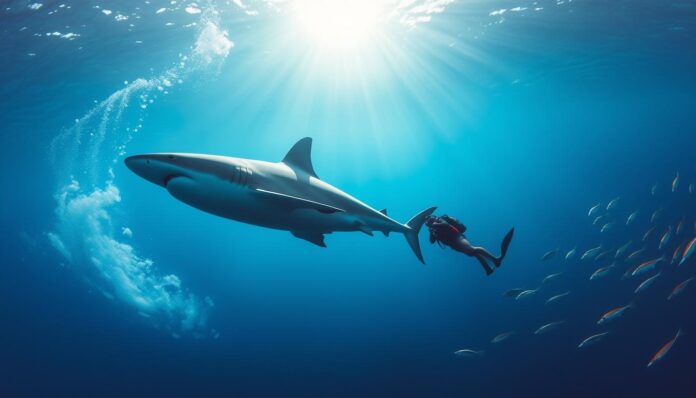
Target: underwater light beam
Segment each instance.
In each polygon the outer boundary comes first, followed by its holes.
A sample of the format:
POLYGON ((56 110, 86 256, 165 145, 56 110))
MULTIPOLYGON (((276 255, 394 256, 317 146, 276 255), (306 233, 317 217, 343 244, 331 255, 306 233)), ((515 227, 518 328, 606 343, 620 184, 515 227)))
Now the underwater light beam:
POLYGON ((300 0, 293 3, 292 11, 296 29, 302 33, 309 40, 323 48, 333 50, 339 50, 354 49, 367 46, 373 39, 377 28, 383 6, 383 2, 372 0, 300 0))

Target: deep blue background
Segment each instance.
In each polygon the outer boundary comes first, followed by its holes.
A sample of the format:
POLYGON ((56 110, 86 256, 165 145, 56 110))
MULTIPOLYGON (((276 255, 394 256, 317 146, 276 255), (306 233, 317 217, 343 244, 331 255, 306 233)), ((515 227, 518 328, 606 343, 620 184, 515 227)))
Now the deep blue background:
MULTIPOLYGON (((467 223, 472 241, 494 248, 511 225, 517 229, 506 263, 491 277, 486 277, 474 260, 431 246, 423 248, 428 266, 420 266, 400 236, 329 235, 324 250, 289 235, 216 218, 188 207, 118 165, 114 172, 123 198, 114 217, 134 230, 133 245, 166 273, 176 273, 191 292, 215 299, 209 326, 221 332, 218 339, 175 338, 136 315, 132 308, 109 301, 90 289, 49 244, 46 235, 54 223, 56 172, 47 155, 53 137, 128 80, 154 75, 170 66, 194 41, 192 29, 165 29, 152 15, 159 5, 149 5, 133 32, 107 19, 88 2, 52 17, 45 14, 59 3, 47 2, 39 13, 0 11, 2 158, 0 314, 0 396, 512 396, 653 396, 693 392, 696 325, 694 285, 672 302, 664 299, 676 283, 694 274, 694 258, 678 270, 668 265, 652 289, 634 298, 638 279, 619 280, 624 262, 607 278, 589 282, 588 277, 601 263, 554 260, 542 264, 539 256, 553 248, 585 250, 600 243, 616 247, 629 240, 640 241, 653 210, 663 207, 656 234, 685 216, 685 230, 668 248, 694 237, 695 199, 685 188, 696 179, 696 78, 696 7, 684 1, 578 1, 558 6, 549 1, 540 12, 506 13, 502 23, 488 12, 520 5, 509 1, 456 3, 425 26, 400 34, 388 54, 361 61, 363 76, 322 60, 310 67, 305 47, 282 41, 283 23, 244 17, 234 6, 223 7, 220 23, 236 44, 220 70, 181 85, 148 109, 143 128, 126 152, 184 151, 278 160, 300 136, 314 136, 314 166, 320 177, 402 221, 431 204, 467 223), (588 207, 621 196, 616 212, 622 217, 639 208, 642 217, 632 226, 601 234, 586 215, 588 207), (608 309, 633 301, 637 308, 609 326, 610 337, 588 350, 575 349, 580 340, 602 330, 594 322, 608 309), (537 287, 544 275, 561 270, 564 276, 527 301, 514 301, 500 294, 511 287, 537 287), (647 370, 646 362, 681 326, 685 333, 664 361, 647 370), (31 36, 33 32, 65 31, 66 23, 83 36, 75 40, 31 36), (542 323, 567 319, 563 327, 543 337, 532 334, 542 323), (464 359, 451 354, 460 348, 487 349, 482 359, 464 359), (500 346, 489 345, 492 337, 510 329, 518 333, 500 346), (570 290, 566 301, 545 307, 548 296, 570 290), (680 189, 672 194, 668 187, 677 172, 681 175, 680 189), (648 193, 657 181, 657 195, 648 193)), ((658 255, 654 235, 644 259, 658 255)))

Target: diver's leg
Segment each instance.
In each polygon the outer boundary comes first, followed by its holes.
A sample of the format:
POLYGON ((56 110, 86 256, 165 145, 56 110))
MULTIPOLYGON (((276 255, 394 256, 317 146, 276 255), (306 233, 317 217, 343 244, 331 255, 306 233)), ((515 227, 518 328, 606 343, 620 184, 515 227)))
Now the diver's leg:
POLYGON ((473 251, 472 247, 467 240, 463 238, 459 238, 452 242, 445 243, 454 250, 467 255, 471 256, 475 256, 477 254, 473 251))
POLYGON ((496 265, 495 261, 495 257, 493 256, 484 249, 475 247, 472 247, 470 243, 466 239, 462 237, 449 245, 453 250, 460 252, 469 256, 475 257, 480 263, 484 269, 487 275, 491 275, 493 272, 493 270, 487 262, 485 258, 486 254, 491 258, 496 265), (481 249, 485 254, 480 253, 481 249))
POLYGON ((490 253, 489 251, 482 247, 472 247, 473 252, 476 257, 484 257, 489 259, 493 262, 496 267, 499 267, 502 259, 502 257, 497 257, 490 253))

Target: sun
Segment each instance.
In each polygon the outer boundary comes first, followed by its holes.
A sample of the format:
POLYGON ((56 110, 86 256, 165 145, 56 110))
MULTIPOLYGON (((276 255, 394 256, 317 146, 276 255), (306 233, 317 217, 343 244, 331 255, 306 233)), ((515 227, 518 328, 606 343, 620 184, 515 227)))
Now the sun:
POLYGON ((374 41, 381 14, 381 1, 373 0, 298 0, 293 3, 294 20, 296 29, 302 33, 304 37, 317 45, 332 50, 356 49, 367 46, 374 41))

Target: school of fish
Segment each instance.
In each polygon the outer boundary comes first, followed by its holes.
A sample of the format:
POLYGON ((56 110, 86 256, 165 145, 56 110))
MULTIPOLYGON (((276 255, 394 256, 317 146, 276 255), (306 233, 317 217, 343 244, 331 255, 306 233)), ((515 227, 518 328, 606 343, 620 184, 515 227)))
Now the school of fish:
MULTIPOLYGON (((623 303, 612 303, 597 310, 597 318, 585 322, 556 316, 528 333, 538 336, 554 333, 559 328, 586 326, 588 330, 587 337, 577 344, 577 348, 584 350, 612 339, 612 334, 608 328, 622 323, 622 318, 631 317, 641 310, 641 300, 656 300, 660 297, 670 303, 681 300, 680 296, 696 293, 689 291, 689 287, 696 277, 694 255, 696 248, 696 207, 679 210, 690 214, 672 214, 677 207, 670 206, 669 199, 678 195, 689 195, 689 203, 694 203, 694 182, 680 189, 680 174, 676 173, 669 184, 655 184, 651 186, 647 200, 665 199, 664 203, 654 203, 652 208, 628 209, 634 198, 615 197, 607 202, 598 202, 589 207, 587 214, 592 228, 596 229, 598 241, 584 248, 580 245, 556 246, 543 253, 539 258, 545 266, 554 267, 553 271, 536 283, 536 287, 517 287, 506 290, 503 295, 516 301, 529 299, 534 302, 539 301, 533 297, 542 296, 545 308, 549 311, 568 305, 572 299, 576 301, 584 299, 562 284, 568 273, 558 267, 578 267, 577 272, 585 272, 592 285, 611 289, 612 284, 633 284, 631 297, 626 297, 623 303), (662 293, 666 286, 672 288, 662 293), (623 269, 615 274, 614 269, 623 269), (589 268, 587 264, 597 264, 589 268)), ((668 336, 657 336, 656 341, 662 340, 663 345, 650 356, 646 355, 648 368, 662 361, 684 334, 679 324, 674 326, 677 330, 670 341, 664 342, 668 336)), ((512 330, 495 335, 489 343, 497 346, 513 337, 520 338, 521 331, 512 330)), ((462 349, 455 352, 458 356, 474 358, 482 356, 485 350, 462 349)))

